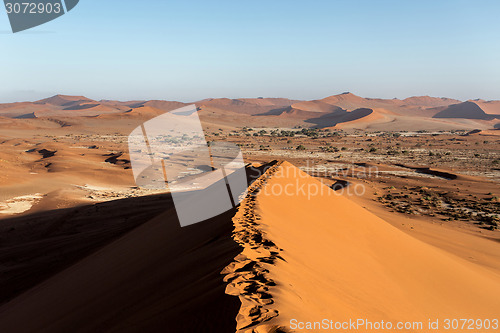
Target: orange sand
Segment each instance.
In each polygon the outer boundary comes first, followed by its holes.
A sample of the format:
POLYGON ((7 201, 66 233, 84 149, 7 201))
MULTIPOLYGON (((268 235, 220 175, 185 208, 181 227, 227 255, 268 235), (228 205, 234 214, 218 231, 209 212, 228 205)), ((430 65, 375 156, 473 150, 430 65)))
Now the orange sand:
MULTIPOLYGON (((259 267, 269 270, 265 280, 276 282, 276 286, 268 288, 275 303, 263 306, 261 312, 277 310, 280 314, 267 322, 255 324, 263 332, 274 326, 290 327, 291 319, 301 322, 311 322, 326 319, 337 321, 355 320, 361 318, 373 321, 422 321, 427 325, 428 319, 463 318, 497 318, 500 305, 500 276, 489 270, 420 241, 397 229, 345 197, 337 196, 327 187, 285 161, 262 187, 254 200, 254 216, 247 214, 247 218, 256 221, 258 230, 273 246, 260 245, 261 250, 255 249, 255 244, 247 244, 243 254, 250 258, 255 257, 259 267), (260 262, 256 254, 265 250, 280 249, 279 256, 275 256, 272 264, 260 262)), ((240 317, 240 329, 243 323, 248 324, 248 319, 240 317)), ((230 288, 237 288, 243 284, 237 283, 230 288)), ((317 330, 310 329, 304 331, 313 332, 317 330)))

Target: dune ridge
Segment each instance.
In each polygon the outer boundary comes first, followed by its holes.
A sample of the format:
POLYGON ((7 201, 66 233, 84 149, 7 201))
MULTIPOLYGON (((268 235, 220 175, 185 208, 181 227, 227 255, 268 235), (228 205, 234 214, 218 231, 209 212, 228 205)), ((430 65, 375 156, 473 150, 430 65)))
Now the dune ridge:
MULTIPOLYGON (((317 323, 325 319, 342 322, 361 318, 374 322, 420 322, 426 326, 429 319, 442 321, 447 318, 496 318, 500 304, 500 276, 476 264, 425 243, 399 230, 342 195, 337 195, 327 186, 285 161, 275 164, 255 183, 233 219, 235 226, 233 237, 244 249, 222 272, 227 283, 226 293, 239 297, 242 304, 237 319, 237 333, 282 332, 294 331, 293 323, 317 323), (275 189, 281 189, 291 193, 275 194, 275 189)), ((324 329, 305 326, 307 332, 320 332, 324 329)))
MULTIPOLYGON (((241 307, 236 319, 237 323, 237 332, 265 332, 260 330, 254 331, 257 326, 277 316, 280 312, 273 307, 274 302, 270 290, 277 284, 268 276, 269 270, 264 267, 263 263, 270 265, 274 264, 277 260, 284 260, 279 254, 282 250, 266 237, 265 233, 259 226, 260 217, 256 212, 256 197, 265 184, 279 168, 281 163, 271 163, 265 173, 260 177, 249 187, 247 197, 242 201, 238 210, 233 219, 234 226, 233 239, 243 248, 242 252, 235 257, 233 262, 224 268, 221 274, 225 275, 224 282, 228 283, 226 290, 226 294, 239 297, 241 303, 241 307)), ((270 332, 267 328, 261 327, 266 332, 270 332)), ((270 331, 278 332, 276 327, 270 331)))

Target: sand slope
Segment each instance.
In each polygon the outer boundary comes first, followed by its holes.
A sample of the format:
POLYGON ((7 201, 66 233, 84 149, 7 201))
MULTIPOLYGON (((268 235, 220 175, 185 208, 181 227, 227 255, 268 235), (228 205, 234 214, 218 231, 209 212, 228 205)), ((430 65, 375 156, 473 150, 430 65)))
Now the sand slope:
POLYGON ((237 211, 230 211, 209 221, 181 229, 169 199, 161 196, 129 199, 53 212, 47 212, 1 221, 0 226, 6 230, 15 225, 8 238, 2 238, 2 284, 10 292, 1 294, 3 301, 11 300, 0 307, 0 333, 49 332, 235 332, 279 332, 290 326, 291 319, 306 322, 327 319, 338 321, 361 318, 373 321, 426 321, 430 318, 497 318, 500 305, 500 276, 492 271, 427 244, 397 229, 288 163, 269 163, 267 172, 250 187, 249 194, 237 211), (150 213, 164 212, 152 219, 150 213), (19 257, 26 258, 22 263, 16 262, 19 257))
MULTIPOLYGON (((285 161, 273 170, 269 178, 253 191, 254 195, 241 205, 247 209, 237 224, 236 234, 247 233, 249 237, 242 237, 245 248, 234 264, 250 260, 252 264, 239 271, 246 271, 229 285, 227 291, 243 300, 243 305, 238 318, 238 326, 242 332, 266 332, 272 327, 288 327, 292 318, 305 322, 326 319, 342 321, 360 318, 398 322, 407 320, 427 322, 428 318, 497 318, 500 305, 500 276, 475 264, 466 261, 411 237, 344 197, 334 195, 330 189, 285 161), (254 300, 245 290, 256 283, 266 292, 254 300), (271 295, 271 302, 261 302, 267 298, 271 295)), ((225 278, 231 282, 232 274, 225 278)), ((314 332, 319 330, 310 329, 305 331, 314 332)))
POLYGON ((483 110, 488 114, 495 115, 500 115, 500 101, 492 101, 476 100, 471 101, 476 104, 483 110))
MULTIPOLYGON (((151 198, 157 209, 163 205, 164 213, 146 223, 23 294, 0 307, 0 333, 52 332, 234 332, 238 303, 237 299, 224 294, 224 284, 219 273, 240 250, 231 238, 233 210, 203 223, 181 228, 171 205, 164 201, 151 198)), ((56 263, 59 251, 65 254, 66 248, 84 248, 89 239, 103 238, 102 232, 109 234, 113 232, 112 225, 102 230, 95 229, 78 236, 79 225, 69 220, 76 235, 63 237, 58 244, 56 236, 49 241, 56 251, 47 252, 46 256, 54 256, 56 263)), ((135 198, 107 205, 107 213, 90 208, 76 221, 85 224, 85 219, 109 219, 132 206, 135 198)), ((35 255, 40 257, 43 252, 43 245, 36 250, 36 243, 34 239, 29 245, 35 255)), ((38 271, 24 267, 23 271, 37 276, 38 271)), ((33 264, 44 262, 43 257, 33 264)), ((134 219, 133 208, 129 216, 134 219)), ((139 219, 143 211, 137 210, 139 219)), ((117 233, 122 228, 117 224, 117 233)))
POLYGON ((494 119, 494 116, 488 114, 483 111, 479 105, 473 102, 468 101, 458 104, 454 104, 449 106, 445 109, 434 115, 434 118, 455 118, 474 119, 478 119, 489 120, 494 119))
POLYGON ((426 96, 412 96, 401 101, 405 105, 410 105, 426 107, 432 107, 447 106, 452 104, 456 104, 460 103, 460 101, 455 99, 443 98, 434 97, 426 96))

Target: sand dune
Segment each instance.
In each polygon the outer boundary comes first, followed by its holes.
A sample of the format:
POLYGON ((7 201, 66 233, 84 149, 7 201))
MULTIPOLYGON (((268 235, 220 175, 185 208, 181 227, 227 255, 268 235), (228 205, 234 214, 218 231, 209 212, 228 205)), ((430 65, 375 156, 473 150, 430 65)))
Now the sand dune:
POLYGON ((161 110, 165 112, 165 111, 169 111, 177 109, 187 105, 186 103, 172 101, 150 100, 152 101, 134 102, 130 102, 126 103, 126 105, 131 107, 131 108, 135 109, 143 107, 150 107, 152 108, 161 110))
POLYGON ((474 119, 491 120, 495 118, 494 116, 490 115, 483 111, 479 105, 473 102, 465 102, 458 104, 454 104, 449 106, 443 110, 434 115, 434 118, 455 118, 474 119))
POLYGON ((282 98, 235 99, 222 98, 218 99, 210 99, 197 102, 195 104, 202 108, 219 109, 219 110, 228 111, 244 114, 255 115, 262 114, 270 111, 270 110, 283 108, 292 105, 295 101, 282 98))
POLYGON ((348 92, 342 94, 333 96, 327 97, 321 100, 326 103, 340 107, 347 110, 352 110, 360 108, 369 107, 369 101, 366 99, 348 92))
POLYGON ((49 104, 59 106, 64 106, 73 105, 76 103, 81 103, 96 102, 84 96, 78 96, 60 95, 56 95, 54 96, 40 100, 34 103, 41 104, 49 104))
POLYGON ((28 102, 22 102, 20 103, 16 103, 0 104, 0 116, 10 118, 17 118, 21 119, 30 118, 35 118, 34 113, 36 112, 51 111, 51 106, 40 105, 28 102))
POLYGON ((272 122, 272 116, 279 116, 280 119, 289 118, 303 121, 306 124, 313 124, 318 127, 331 127, 363 129, 384 130, 394 129, 405 130, 425 129, 430 130, 467 129, 471 126, 483 129, 491 128, 492 124, 472 123, 465 122, 461 119, 473 119, 490 120, 490 116, 480 117, 472 117, 468 114, 457 114, 453 117, 461 120, 451 120, 447 122, 437 121, 431 117, 441 114, 435 118, 441 118, 442 112, 451 105, 461 101, 445 98, 438 98, 426 96, 411 97, 404 100, 394 99, 390 100, 367 98, 363 98, 350 93, 344 93, 319 100, 299 102, 287 107, 273 109, 259 116, 270 116, 272 122), (364 113, 360 110, 372 109, 372 113, 364 113))
POLYGON ((104 114, 122 113, 131 109, 127 105, 109 104, 92 100, 83 96, 77 96, 55 95, 56 96, 34 102, 30 104, 34 109, 32 113, 27 113, 17 117, 20 118, 31 118, 54 117, 93 117, 104 114))
MULTIPOLYGON (((238 326, 242 332, 268 332, 272 327, 289 328, 294 319, 303 322, 313 322, 327 319, 338 321, 361 318, 373 321, 422 321, 426 326, 428 319, 463 318, 496 318, 500 304, 500 277, 492 272, 417 240, 395 228, 344 197, 334 195, 330 189, 286 162, 269 171, 269 178, 252 192, 257 193, 241 205, 247 209, 244 215, 236 215, 237 234, 258 233, 259 237, 242 237, 245 249, 234 261, 239 273, 226 276, 230 284, 226 292, 239 295, 243 303, 238 318, 238 326), (262 290, 248 295, 248 290, 262 290)), ((307 329, 308 332, 319 332, 319 329, 307 329)))
POLYGON ((500 115, 500 101, 492 101, 476 100, 471 101, 475 103, 483 110, 488 114, 495 115, 500 115))
POLYGON ((301 102, 295 103, 291 106, 292 108, 307 111, 326 113, 331 113, 337 111, 342 110, 342 108, 338 106, 323 102, 324 101, 304 101, 306 102, 301 102))
POLYGON ((454 99, 446 98, 442 98, 426 96, 413 96, 415 97, 410 97, 402 100, 403 105, 411 105, 425 107, 430 107, 449 106, 449 105, 461 103, 461 101, 454 99))
POLYGON ((344 123, 350 123, 355 122, 370 116, 375 112, 371 109, 365 108, 360 108, 349 112, 343 111, 339 111, 323 115, 319 117, 315 118, 307 119, 306 122, 315 124, 322 127, 333 127, 339 124, 344 123))
MULTIPOLYGON (((491 129, 495 124, 491 122, 500 112, 500 102, 479 100, 462 103, 458 100, 425 96, 411 97, 403 100, 391 99, 364 98, 350 93, 344 93, 327 97, 321 100, 301 101, 282 98, 247 98, 233 99, 225 98, 207 99, 196 102, 203 120, 209 126, 219 127, 223 126, 284 127, 331 127, 338 123, 344 128, 383 130, 408 130, 491 129), (359 110, 370 109, 374 111, 371 115, 358 116, 359 110), (333 119, 341 114, 341 119, 333 119), (487 111, 482 113, 481 106, 487 111), (446 119, 445 123, 439 119, 446 119)), ((84 118, 98 118, 99 120, 120 121, 131 118, 145 120, 188 104, 180 102, 159 100, 141 101, 118 101, 106 100, 96 101, 83 96, 56 95, 52 97, 35 102, 0 104, 0 117, 15 118, 26 121, 38 122, 51 121, 62 126, 85 122, 84 118)))
MULTIPOLYGON (((383 108, 390 111, 398 110, 402 110, 404 106, 402 101, 396 98, 392 99, 368 98, 364 98, 351 93, 342 93, 344 94, 334 95, 321 100, 331 104, 340 106, 348 110, 352 110, 358 108, 383 108)), ((415 108, 410 108, 411 111, 415 108)))
MULTIPOLYGON (((356 109, 351 111, 347 111, 339 107, 326 104, 327 106, 317 103, 303 102, 305 103, 297 103, 291 106, 285 108, 272 110, 258 116, 268 116, 272 119, 273 116, 277 116, 281 119, 290 119, 299 121, 299 120, 307 124, 313 124, 317 127, 334 127, 339 124, 344 123, 352 123, 363 118, 367 118, 373 113, 373 109, 364 108, 356 109)), ((375 117, 365 120, 368 122, 375 117)))
MULTIPOLYGON (((4 264, 20 256, 24 258, 23 266, 3 265, 5 291, 18 293, 60 270, 65 269, 0 307, 0 332, 7 332, 161 332, 234 332, 238 300, 224 294, 224 284, 219 273, 240 250, 231 237, 233 211, 193 226, 181 229, 169 196, 129 199, 30 217, 17 220, 18 228, 2 249, 1 259, 4 264), (136 228, 117 240, 109 243, 131 228, 136 228), (152 214, 162 213, 150 221, 152 214), (46 254, 40 257, 40 251, 46 254)), ((13 294, 3 294, 3 301, 10 298, 13 294)))
POLYGON ((148 118, 152 118, 162 114, 166 111, 152 106, 144 106, 146 105, 142 106, 135 107, 128 111, 121 116, 125 117, 129 117, 148 118))
POLYGON ((34 118, 62 118, 85 117, 96 117, 101 115, 112 114, 121 114, 126 111, 122 109, 116 109, 96 104, 86 105, 88 106, 83 105, 62 110, 53 110, 37 111, 33 113, 34 118))
MULTIPOLYGON (((389 123, 397 119, 397 116, 390 112, 384 109, 359 109, 362 110, 372 110, 372 112, 366 112, 361 113, 359 117, 352 117, 351 119, 347 118, 347 121, 338 123, 335 127, 343 129, 354 128, 369 128, 378 124, 384 124, 389 123)), ((357 111, 356 109, 352 112, 357 111)))
MULTIPOLYGON (((273 162, 252 171, 257 175, 268 170, 250 186, 247 198, 237 208, 209 221, 180 229, 169 195, 132 198, 54 211, 41 212, 2 221, 0 227, 4 229, 0 255, 2 285, 6 286, 0 294, 0 332, 155 332, 161 330, 176 332, 289 332, 294 319, 301 322, 313 322, 325 319, 340 321, 360 318, 372 321, 420 321, 427 323, 428 318, 496 318, 500 304, 500 276, 492 271, 423 242, 398 229, 349 200, 287 162, 273 162), (24 257, 22 265, 15 260, 24 257)), ((26 155, 46 159, 57 159, 61 152, 48 145, 26 155)), ((461 176, 433 168, 422 170, 447 179, 461 176)), ((121 155, 114 154, 107 158, 122 159, 121 155)))

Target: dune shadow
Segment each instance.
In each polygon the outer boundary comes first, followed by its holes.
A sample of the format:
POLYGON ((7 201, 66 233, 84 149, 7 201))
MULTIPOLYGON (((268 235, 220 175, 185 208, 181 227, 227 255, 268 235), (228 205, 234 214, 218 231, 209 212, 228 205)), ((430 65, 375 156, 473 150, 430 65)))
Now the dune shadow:
POLYGON ((410 169, 418 173, 430 175, 442 178, 446 180, 454 180, 458 179, 458 175, 449 172, 432 169, 428 167, 414 167, 408 166, 400 163, 396 163, 393 165, 400 167, 410 169))
POLYGON ((360 108, 349 112, 344 110, 332 112, 321 116, 316 118, 311 118, 304 121, 313 124, 320 127, 331 127, 335 126, 340 123, 343 123, 358 120, 368 116, 373 113, 373 109, 364 108, 360 108))
POLYGON ((101 104, 97 104, 93 103, 95 104, 80 104, 67 107, 62 110, 70 111, 74 111, 90 109, 96 107, 100 105, 101 104))
MULTIPOLYGON (((181 228, 170 194, 160 194, 50 211, 0 220, 0 304, 0 332, 70 332, 78 322, 80 332, 157 332, 167 330, 171 332, 234 332, 237 328, 235 319, 241 305, 238 298, 225 294, 225 285, 221 272, 242 250, 232 237, 234 228, 232 220, 238 207, 202 222, 181 228)), ((248 165, 246 169, 249 184, 263 174, 270 165, 256 166, 248 165)), ((212 190, 208 188, 198 191, 197 197, 209 196, 212 190)), ((192 202, 194 210, 198 202, 192 202)))
POLYGON ((70 208, 47 211, 0 220, 0 304, 9 300, 88 255, 131 230, 151 219, 172 206, 172 200, 170 194, 163 194, 145 197, 124 199, 91 205, 86 205, 70 208))

